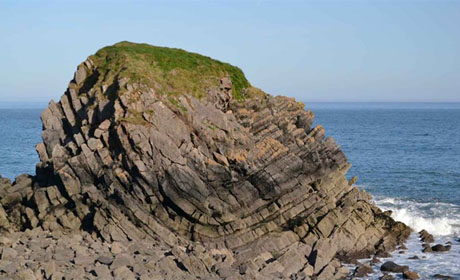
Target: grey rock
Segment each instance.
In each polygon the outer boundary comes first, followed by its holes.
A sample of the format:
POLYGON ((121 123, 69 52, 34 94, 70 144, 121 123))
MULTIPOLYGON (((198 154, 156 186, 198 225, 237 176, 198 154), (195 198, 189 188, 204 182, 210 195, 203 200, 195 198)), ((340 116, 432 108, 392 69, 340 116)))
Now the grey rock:
POLYGON ((60 272, 56 272, 52 275, 51 280, 63 280, 65 275, 63 274, 65 273, 60 272))
POLYGON ((86 266, 94 263, 94 258, 92 256, 78 255, 74 258, 74 260, 73 261, 75 265, 81 265, 86 266))
POLYGON ((94 269, 96 276, 102 279, 107 279, 111 278, 111 273, 109 269, 106 265, 97 265, 94 269))
POLYGON ((120 267, 127 266, 131 266, 134 264, 134 260, 133 259, 130 255, 126 254, 119 254, 117 255, 116 255, 110 267, 111 270, 115 270, 120 267))
POLYGON ((56 271, 56 265, 54 261, 52 260, 47 262, 44 268, 44 273, 46 278, 51 278, 51 277, 56 271))
POLYGON ((123 246, 118 242, 113 242, 111 246, 111 250, 112 254, 116 255, 122 253, 123 251, 123 246))
POLYGON ((386 272, 394 272, 401 273, 409 270, 409 267, 407 266, 402 266, 395 263, 391 261, 384 262, 381 266, 380 270, 386 272))
POLYGON ((2 261, 4 260, 0 261, 0 268, 1 270, 6 272, 7 274, 11 274, 15 273, 19 265, 18 263, 13 260, 11 261, 2 261))
POLYGON ((0 236, 0 245, 4 246, 8 246, 12 244, 13 241, 8 238, 4 236, 0 236))
POLYGON ((446 245, 438 244, 433 246, 432 245, 431 250, 434 252, 445 252, 450 251, 451 247, 451 245, 446 245))
POLYGON ((3 248, 2 253, 1 259, 3 260, 7 260, 14 261, 17 256, 18 256, 18 252, 14 249, 10 248, 3 248))
POLYGON ((123 266, 116 268, 113 272, 113 277, 114 275, 115 279, 126 280, 134 280, 136 279, 134 274, 125 266, 123 266))
POLYGON ((20 271, 15 274, 15 279, 22 280, 35 280, 36 278, 32 270, 30 269, 25 269, 20 271))
POLYGON ((358 266, 355 270, 353 274, 354 277, 363 277, 374 272, 372 268, 368 265, 364 264, 360 264, 362 265, 358 265, 358 266))
POLYGON ((423 230, 419 232, 419 236, 420 236, 422 242, 427 243, 431 243, 435 242, 433 235, 429 233, 425 230, 423 230))
POLYGON ((80 65, 77 69, 76 73, 75 74, 75 80, 77 84, 81 84, 86 78, 87 74, 85 67, 82 65, 80 65))
POLYGON ((104 256, 100 256, 95 260, 98 262, 102 264, 109 265, 111 265, 112 264, 114 260, 112 256, 102 255, 104 256))

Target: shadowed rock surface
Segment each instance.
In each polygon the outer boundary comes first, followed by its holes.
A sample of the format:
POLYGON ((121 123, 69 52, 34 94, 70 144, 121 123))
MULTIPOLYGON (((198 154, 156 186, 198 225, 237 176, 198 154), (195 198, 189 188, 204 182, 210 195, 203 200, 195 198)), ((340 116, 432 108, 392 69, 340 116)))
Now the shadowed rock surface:
MULTIPOLYGON (((77 261, 75 248, 67 257, 76 270, 87 265, 89 269, 82 272, 89 280, 100 274, 121 279, 186 279, 191 278, 214 279, 339 279, 349 274, 340 261, 352 262, 358 258, 391 251, 408 238, 410 229, 402 223, 396 222, 372 203, 370 195, 352 185, 356 180, 347 181, 345 175, 351 165, 332 138, 326 138, 322 126, 312 127, 314 114, 292 98, 270 95, 250 86, 239 68, 198 55, 179 50, 123 42, 113 46, 102 49, 79 66, 67 90, 58 103, 51 102, 42 114, 43 142, 36 147, 40 157, 36 176, 20 175, 14 183, 0 178, 0 227, 14 236, 27 229, 46 233, 85 236, 79 246, 88 247, 91 242, 105 244, 113 250, 105 256, 96 257, 85 251, 77 261), (138 250, 120 249, 142 244, 138 250), (126 255, 112 268, 122 252, 126 255)), ((46 271, 38 266, 29 269, 36 277, 45 276, 46 271)), ((3 272, 9 276, 22 268, 11 269, 3 272)), ((64 271, 65 264, 57 264, 55 271, 64 271)))
POLYGON ((402 266, 395 263, 391 261, 388 261, 381 265, 381 271, 388 272, 401 272, 401 273, 409 270, 409 267, 407 266, 402 266))

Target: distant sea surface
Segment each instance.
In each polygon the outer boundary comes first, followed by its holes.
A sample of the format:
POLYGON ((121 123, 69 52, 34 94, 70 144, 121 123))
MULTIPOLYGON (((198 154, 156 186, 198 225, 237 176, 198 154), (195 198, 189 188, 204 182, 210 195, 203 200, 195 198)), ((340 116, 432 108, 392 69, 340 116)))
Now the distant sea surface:
POLYGON ((35 174, 35 166, 38 162, 38 157, 35 151, 35 145, 41 142, 41 134, 42 126, 40 116, 43 109, 47 107, 45 103, 21 103, 13 102, 11 103, 0 103, 0 172, 1 176, 8 178, 12 180, 17 176, 24 173, 35 174))
MULTIPOLYGON (((414 233, 408 244, 409 248, 405 255, 395 254, 393 258, 396 262, 408 265, 421 274, 423 278, 428 279, 435 273, 449 274, 460 278, 460 243, 453 237, 460 236, 460 103, 313 103, 305 102, 306 109, 311 109, 315 115, 315 125, 320 124, 326 129, 326 135, 333 137, 342 148, 352 165, 348 177, 359 176, 358 186, 372 194, 377 205, 387 210, 392 210, 394 218, 404 222, 416 230, 426 229, 435 235, 437 242, 453 242, 452 250, 446 254, 421 254, 419 241, 414 233), (426 256, 419 261, 407 260, 411 255, 426 256)), ((35 174, 35 165, 38 161, 34 146, 41 141, 41 122, 39 117, 46 104, 30 106, 26 103, 22 105, 0 104, 0 174, 13 180, 17 175, 25 173, 35 174)), ((379 279, 377 273, 370 278, 379 279)))

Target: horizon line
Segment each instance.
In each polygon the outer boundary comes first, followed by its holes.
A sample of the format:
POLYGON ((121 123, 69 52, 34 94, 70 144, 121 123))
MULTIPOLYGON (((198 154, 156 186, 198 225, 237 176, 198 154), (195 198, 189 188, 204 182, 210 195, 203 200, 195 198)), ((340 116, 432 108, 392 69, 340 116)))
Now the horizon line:
MULTIPOLYGON (((460 103, 460 100, 445 100, 438 101, 426 100, 369 100, 360 101, 352 100, 313 100, 309 101, 296 98, 296 100, 301 102, 308 103, 460 103)), ((44 103, 48 104, 52 100, 54 100, 56 103, 60 101, 58 100, 51 99, 48 101, 0 101, 0 103, 6 104, 10 103, 11 104, 37 104, 44 103)))
MULTIPOLYGON (((460 103, 460 100, 358 100, 308 100, 303 100, 296 97, 296 100, 306 103, 460 103)), ((48 103, 55 99, 50 99, 47 101, 13 101, 9 100, 5 101, 0 100, 0 103, 6 104, 10 103, 11 104, 31 104, 48 103)), ((54 101, 57 102, 59 101, 54 101)))

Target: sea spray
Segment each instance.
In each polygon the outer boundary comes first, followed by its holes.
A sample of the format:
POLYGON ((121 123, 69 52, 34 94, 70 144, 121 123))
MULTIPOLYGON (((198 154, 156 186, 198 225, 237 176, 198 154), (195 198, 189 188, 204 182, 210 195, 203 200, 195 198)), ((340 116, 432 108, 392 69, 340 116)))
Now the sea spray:
POLYGON ((460 233, 460 207, 454 204, 438 202, 417 202, 410 200, 405 200, 393 198, 375 198, 375 204, 384 210, 392 210, 392 217, 396 220, 403 222, 408 225, 417 232, 424 229, 436 236, 453 236, 460 233))

